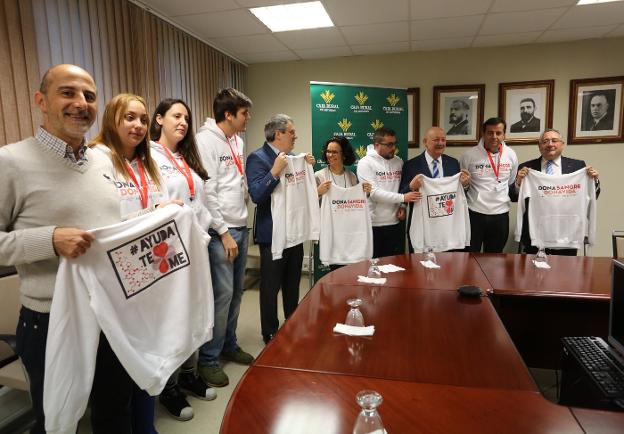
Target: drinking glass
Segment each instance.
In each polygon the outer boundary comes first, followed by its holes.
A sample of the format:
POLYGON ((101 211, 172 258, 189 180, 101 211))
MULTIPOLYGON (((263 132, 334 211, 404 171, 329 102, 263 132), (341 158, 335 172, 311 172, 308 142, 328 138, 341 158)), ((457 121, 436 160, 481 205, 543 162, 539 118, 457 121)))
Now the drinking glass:
POLYGON ((353 326, 364 327, 364 319, 362 314, 358 307, 363 303, 362 299, 357 298, 347 299, 347 304, 351 307, 347 314, 345 322, 346 325, 353 326))
POLYGON ((542 263, 547 264, 548 260, 546 252, 544 248, 540 247, 534 258, 535 263, 542 263))
POLYGON ((424 256, 424 261, 430 261, 434 264, 437 264, 437 260, 434 251, 433 247, 429 246, 428 245, 425 249, 424 256))
POLYGON ((356 401, 362 409, 357 418, 352 433, 355 434, 384 434, 385 430, 380 416, 376 409, 383 401, 382 395, 377 392, 372 390, 361 390, 356 396, 356 401))
POLYGON ((367 277, 372 278, 378 278, 382 275, 378 265, 378 258, 373 258, 369 260, 370 265, 368 270, 367 273, 367 277))

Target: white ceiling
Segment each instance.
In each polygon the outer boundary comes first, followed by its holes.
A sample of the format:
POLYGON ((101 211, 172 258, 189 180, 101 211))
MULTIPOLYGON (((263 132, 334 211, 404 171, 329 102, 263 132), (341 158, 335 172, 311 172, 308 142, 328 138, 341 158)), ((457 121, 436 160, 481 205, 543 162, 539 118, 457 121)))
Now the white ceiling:
POLYGON ((417 51, 569 41, 585 39, 624 36, 624 2, 576 6, 577 0, 321 0, 336 27, 331 28, 273 33, 248 11, 248 7, 293 3, 304 0, 134 0, 219 49, 249 64, 255 63, 417 51))

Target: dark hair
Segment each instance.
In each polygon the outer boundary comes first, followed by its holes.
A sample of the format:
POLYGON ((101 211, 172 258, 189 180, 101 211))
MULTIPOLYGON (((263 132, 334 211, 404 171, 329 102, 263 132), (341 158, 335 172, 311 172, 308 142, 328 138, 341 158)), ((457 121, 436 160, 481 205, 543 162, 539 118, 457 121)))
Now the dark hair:
POLYGON ((464 110, 470 110, 470 105, 464 100, 460 99, 456 99, 452 101, 451 105, 458 103, 461 105, 464 110))
POLYGON ((506 124, 505 120, 499 117, 493 117, 488 119, 483 123, 482 128, 482 132, 485 132, 487 126, 495 126, 499 124, 503 124, 503 131, 506 131, 506 124))
POLYGON ((382 127, 376 130, 375 130, 373 139, 374 143, 381 143, 384 137, 388 136, 395 137, 396 137, 396 133, 393 129, 385 127, 382 127))
POLYGON ((243 93, 233 88, 226 88, 219 91, 214 100, 213 105, 213 114, 216 122, 218 123, 223 121, 227 112, 228 112, 235 117, 239 109, 252 107, 252 101, 243 93))
POLYGON ((524 102, 531 102, 534 108, 536 107, 536 104, 533 98, 523 98, 520 102, 521 105, 524 102))
POLYGON ((344 137, 338 136, 334 136, 326 141, 322 149, 321 161, 327 163, 326 153, 329 143, 335 142, 340 145, 343 158, 343 165, 348 166, 354 164, 356 159, 354 151, 350 144, 349 140, 344 137))
POLYGON ((186 109, 188 113, 188 128, 185 137, 178 143, 178 152, 183 156, 190 168, 194 170, 204 181, 209 178, 208 174, 202 165, 201 160, 194 137, 191 110, 183 100, 179 99, 168 98, 161 101, 154 112, 152 119, 149 133, 152 140, 157 141, 161 138, 161 127, 156 120, 158 115, 164 117, 171 107, 176 104, 182 104, 186 109))

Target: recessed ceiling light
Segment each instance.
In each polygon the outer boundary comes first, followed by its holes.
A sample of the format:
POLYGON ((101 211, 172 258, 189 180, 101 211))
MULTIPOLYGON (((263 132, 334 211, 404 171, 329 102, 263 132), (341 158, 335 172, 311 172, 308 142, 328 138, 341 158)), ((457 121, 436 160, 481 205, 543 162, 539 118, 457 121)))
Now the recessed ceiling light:
POLYGON ((577 4, 578 5, 586 5, 603 3, 607 3, 612 2, 621 1, 623 0, 579 0, 577 4))
POLYGON ((279 5, 264 7, 250 8, 249 10, 273 32, 278 32, 307 29, 333 27, 334 25, 320 1, 279 5))

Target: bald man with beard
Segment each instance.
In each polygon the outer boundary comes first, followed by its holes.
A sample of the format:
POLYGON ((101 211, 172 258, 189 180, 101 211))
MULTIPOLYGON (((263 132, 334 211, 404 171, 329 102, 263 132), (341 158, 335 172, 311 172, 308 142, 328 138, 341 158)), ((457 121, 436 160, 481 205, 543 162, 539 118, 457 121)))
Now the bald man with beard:
MULTIPOLYGON (((446 147, 446 134, 442 128, 434 126, 427 130, 423 139, 423 145, 425 149, 421 154, 411 159, 404 165, 399 189, 399 193, 405 194, 411 191, 417 191, 422 185, 422 181, 423 175, 430 178, 439 177, 450 177, 455 175, 461 171, 460 183, 466 188, 470 182, 470 175, 467 170, 460 171, 460 165, 458 160, 444 154, 446 147)), ((409 237, 409 231, 413 209, 413 203, 410 203, 407 232, 409 237)), ((408 243, 410 252, 413 253, 411 239, 408 243)))

